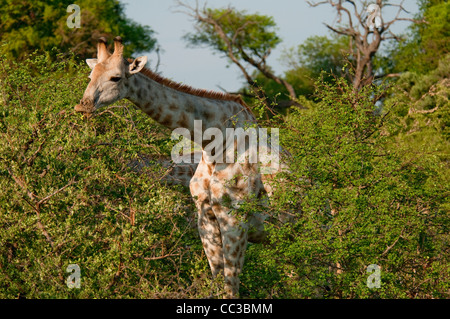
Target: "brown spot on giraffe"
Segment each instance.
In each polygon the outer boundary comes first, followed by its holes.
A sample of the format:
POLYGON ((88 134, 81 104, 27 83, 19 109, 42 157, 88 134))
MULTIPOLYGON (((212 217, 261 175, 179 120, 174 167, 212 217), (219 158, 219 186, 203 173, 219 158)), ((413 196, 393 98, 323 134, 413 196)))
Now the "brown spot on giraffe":
POLYGON ((144 88, 139 88, 137 92, 138 97, 141 99, 143 98, 145 93, 144 94, 145 90, 144 88))
POLYGON ((167 114, 161 121, 160 123, 165 126, 168 126, 171 122, 172 124, 173 118, 172 114, 167 114))
POLYGON ((209 189, 210 183, 209 179, 204 179, 203 182, 203 188, 205 189, 209 189))
POLYGON ((179 125, 179 127, 186 128, 189 126, 189 118, 185 112, 182 112, 180 115, 178 122, 177 120, 177 125, 179 125))

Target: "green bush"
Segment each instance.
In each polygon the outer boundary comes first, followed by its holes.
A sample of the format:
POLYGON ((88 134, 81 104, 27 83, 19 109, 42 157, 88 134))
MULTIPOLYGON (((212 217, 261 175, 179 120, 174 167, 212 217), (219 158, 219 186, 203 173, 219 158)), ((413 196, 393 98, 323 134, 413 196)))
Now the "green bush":
POLYGON ((270 227, 270 245, 266 245, 254 258, 259 258, 262 269, 247 269, 246 278, 263 273, 268 274, 272 279, 265 287, 272 297, 298 298, 448 298, 449 280, 448 243, 448 202, 449 186, 444 165, 435 155, 392 142, 391 132, 397 129, 392 112, 399 104, 394 100, 380 108, 373 103, 375 97, 384 95, 383 87, 366 87, 357 93, 344 79, 338 78, 333 85, 318 81, 317 102, 314 107, 306 111, 294 110, 286 121, 286 129, 279 134, 292 156, 289 160, 291 171, 280 184, 272 201, 274 212, 284 211, 295 216, 296 223, 274 224, 270 227), (381 288, 369 288, 367 266, 377 264, 381 270, 381 288))
POLYGON ((192 280, 203 274, 198 269, 206 268, 206 260, 200 257, 203 251, 195 229, 194 212, 185 190, 165 186, 158 181, 165 171, 156 162, 137 173, 130 164, 142 157, 151 158, 166 154, 169 137, 157 124, 125 102, 111 107, 88 120, 74 111, 73 107, 81 98, 88 81, 89 70, 70 60, 61 59, 52 64, 45 56, 33 55, 20 64, 0 57, 1 104, 0 111, 0 298, 128 298, 165 296, 170 297, 201 295, 203 287, 192 280), (66 281, 69 274, 65 271, 69 264, 78 264, 81 270, 81 289, 68 289, 66 281))
MULTIPOLYGON (((32 55, 20 63, 0 57, 0 298, 203 298, 211 293, 211 275, 196 229, 194 205, 187 190, 160 183, 164 170, 157 159, 171 152, 170 133, 125 101, 121 101, 88 119, 73 111, 73 107, 81 98, 88 81, 89 70, 70 59, 61 58, 51 63, 45 56, 32 55), (70 264, 78 264, 81 270, 81 289, 69 289, 66 282, 70 274, 66 270, 70 264), (137 171, 134 164, 144 158, 151 164, 137 171)), ((317 101, 307 101, 308 110, 293 109, 286 118, 273 120, 272 126, 280 127, 281 142, 291 153, 290 172, 283 177, 271 201, 271 213, 291 213, 295 223, 268 223, 269 244, 249 244, 241 280, 241 295, 254 298, 446 298, 449 290, 448 233, 448 169, 444 157, 418 149, 402 140, 399 131, 405 106, 403 100, 393 97, 381 109, 373 103, 374 97, 385 95, 384 88, 368 87, 357 93, 341 78, 334 83, 318 82, 317 101), (367 267, 376 263, 381 269, 381 288, 369 288, 367 267)), ((258 209, 257 205, 242 205, 251 209, 258 209)))

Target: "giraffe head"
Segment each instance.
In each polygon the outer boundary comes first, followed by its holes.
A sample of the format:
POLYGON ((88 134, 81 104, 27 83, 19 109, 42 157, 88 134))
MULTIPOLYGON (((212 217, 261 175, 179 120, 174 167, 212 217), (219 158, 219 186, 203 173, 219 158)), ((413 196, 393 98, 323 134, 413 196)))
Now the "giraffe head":
POLYGON ((87 59, 86 61, 92 71, 89 76, 90 81, 79 104, 75 106, 75 111, 87 113, 91 113, 100 107, 112 104, 116 101, 126 97, 128 93, 128 82, 133 75, 141 71, 147 61, 147 56, 137 57, 133 62, 129 63, 123 58, 123 46, 121 37, 114 38, 114 53, 112 54, 107 50, 105 38, 100 38, 97 47, 97 59, 87 59))

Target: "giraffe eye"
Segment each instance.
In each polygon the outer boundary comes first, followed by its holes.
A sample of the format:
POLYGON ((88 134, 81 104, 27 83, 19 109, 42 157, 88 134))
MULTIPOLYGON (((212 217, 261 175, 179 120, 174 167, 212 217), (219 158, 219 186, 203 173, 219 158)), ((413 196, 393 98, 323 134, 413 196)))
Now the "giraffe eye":
POLYGON ((110 81, 115 82, 117 82, 121 80, 121 77, 112 77, 111 76, 110 81))

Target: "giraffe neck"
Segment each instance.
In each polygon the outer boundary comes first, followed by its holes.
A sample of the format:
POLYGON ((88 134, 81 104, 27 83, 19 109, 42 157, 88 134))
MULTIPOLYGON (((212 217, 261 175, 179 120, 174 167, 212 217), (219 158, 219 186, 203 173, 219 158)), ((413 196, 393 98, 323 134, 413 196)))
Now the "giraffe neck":
POLYGON ((207 128, 217 128, 225 133, 225 129, 229 127, 243 127, 247 122, 255 123, 255 117, 241 104, 232 100, 212 99, 181 92, 157 82, 142 74, 139 73, 130 78, 127 99, 134 103, 140 109, 159 123, 172 130, 179 128, 184 128, 190 131, 192 141, 196 134, 202 134, 207 128), (201 127, 195 125, 194 120, 201 120, 201 127))

